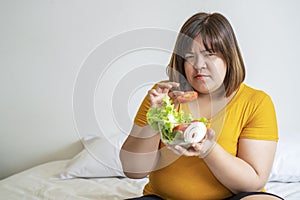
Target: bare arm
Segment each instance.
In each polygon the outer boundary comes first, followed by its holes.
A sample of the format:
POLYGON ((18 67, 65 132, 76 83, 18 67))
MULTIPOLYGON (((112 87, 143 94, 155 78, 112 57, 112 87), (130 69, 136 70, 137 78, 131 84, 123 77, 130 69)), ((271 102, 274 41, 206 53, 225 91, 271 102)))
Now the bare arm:
POLYGON ((152 170, 155 166, 159 156, 158 149, 159 144, 160 140, 160 135, 152 130, 149 124, 143 127, 134 125, 132 129, 130 134, 124 143, 121 149, 120 153, 120 157, 124 173, 127 177, 134 178, 142 178, 148 175, 152 170))
MULTIPOLYGON (((277 142, 271 141, 258 140, 246 139, 240 139, 239 142, 238 153, 237 157, 232 155, 227 152, 217 143, 210 152, 204 159, 204 160, 212 172, 219 181, 226 187, 234 193, 238 193, 250 191, 261 191, 267 181, 273 162, 277 144, 277 142)), ((187 150, 179 146, 174 149, 170 148, 177 154, 188 156, 198 156, 200 151, 198 150, 201 148, 196 148, 187 150)))
POLYGON ((214 175, 220 182, 234 193, 249 191, 258 191, 262 189, 267 181, 272 165, 276 149, 277 142, 271 141, 256 140, 244 139, 240 139, 239 142, 238 154, 237 157, 231 155, 222 148, 221 146, 217 145, 215 147, 206 158, 204 158, 205 161, 214 175))
MULTIPOLYGON (((125 175, 131 178, 142 178, 146 176, 153 170, 156 165, 157 161, 159 157, 159 151, 158 151, 160 139, 160 134, 152 130, 150 126, 146 124, 146 125, 142 127, 137 125, 133 125, 133 127, 128 137, 124 143, 121 149, 120 154, 120 158, 125 175)), ((155 107, 160 106, 163 98, 164 97, 169 94, 170 89, 174 87, 178 87, 180 85, 178 83, 170 82, 161 82, 156 84, 156 87, 151 89, 148 93, 148 97, 150 102, 150 107, 155 107)))

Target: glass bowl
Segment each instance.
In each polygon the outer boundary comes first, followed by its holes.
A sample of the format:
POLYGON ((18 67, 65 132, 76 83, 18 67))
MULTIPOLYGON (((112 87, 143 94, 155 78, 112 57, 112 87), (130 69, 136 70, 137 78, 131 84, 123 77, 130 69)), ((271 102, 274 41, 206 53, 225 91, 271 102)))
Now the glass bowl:
POLYGON ((205 137, 207 128, 206 127, 205 123, 198 121, 193 121, 189 123, 160 123, 158 124, 158 128, 160 133, 162 142, 167 145, 179 145, 185 148, 186 148, 190 147, 192 143, 197 143, 199 142, 205 137))

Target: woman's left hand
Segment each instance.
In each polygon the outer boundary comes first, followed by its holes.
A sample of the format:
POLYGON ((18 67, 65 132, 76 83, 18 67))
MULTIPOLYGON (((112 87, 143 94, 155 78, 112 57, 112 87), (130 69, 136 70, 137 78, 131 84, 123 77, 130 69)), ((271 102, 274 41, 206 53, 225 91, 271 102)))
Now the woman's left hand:
POLYGON ((202 140, 198 143, 192 143, 190 147, 189 148, 185 148, 179 145, 168 145, 168 148, 178 155, 191 156, 197 156, 203 158, 209 154, 209 153, 215 145, 216 144, 215 139, 215 133, 212 129, 208 128, 207 131, 206 135, 203 140, 202 140))

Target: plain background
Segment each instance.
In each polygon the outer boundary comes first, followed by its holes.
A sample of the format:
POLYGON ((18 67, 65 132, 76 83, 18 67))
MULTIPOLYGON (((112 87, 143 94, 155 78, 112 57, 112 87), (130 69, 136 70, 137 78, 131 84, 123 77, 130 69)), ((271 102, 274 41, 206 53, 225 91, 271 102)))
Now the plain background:
MULTIPOLYGON (((70 158, 80 151, 82 147, 74 120, 73 105, 73 92, 77 76, 84 62, 94 50, 106 41, 129 31, 148 27, 178 31, 185 20, 198 11, 220 12, 228 18, 234 27, 245 61, 247 70, 246 83, 253 87, 266 91, 272 98, 276 108, 280 135, 287 135, 291 132, 299 131, 300 96, 299 91, 300 80, 299 75, 300 71, 299 60, 300 32, 299 13, 300 3, 296 0, 253 0, 249 1, 231 0, 181 0, 149 1, 137 0, 121 1, 113 0, 109 1, 83 0, 0 0, 0 7, 0 179, 38 164, 54 160, 70 158)), ((118 70, 107 73, 100 88, 117 88, 116 83, 132 70, 130 63, 135 63, 135 69, 139 69, 144 64, 149 64, 151 58, 161 65, 167 64, 170 55, 162 51, 152 50, 145 50, 124 56, 113 63, 114 67, 122 69, 123 74, 118 75, 118 70)), ((129 97, 125 97, 125 103, 131 119, 148 85, 144 85, 131 92, 129 97)), ((94 112, 100 117, 111 116, 106 112, 101 112, 97 105, 101 105, 101 99, 105 97, 105 93, 97 91, 95 97, 98 101, 94 112)), ((130 128, 131 124, 126 124, 125 133, 130 128)), ((141 72, 139 77, 150 76, 141 72)), ((113 122, 110 126, 117 126, 113 122)))

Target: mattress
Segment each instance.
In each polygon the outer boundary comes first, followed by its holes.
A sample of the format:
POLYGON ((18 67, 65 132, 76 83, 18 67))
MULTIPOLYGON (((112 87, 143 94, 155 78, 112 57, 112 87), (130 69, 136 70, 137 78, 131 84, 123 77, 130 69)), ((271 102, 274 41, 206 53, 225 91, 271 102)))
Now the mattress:
MULTIPOLYGON (((0 199, 15 200, 23 199, 27 200, 40 200, 44 199, 51 200, 62 199, 69 200, 89 200, 98 199, 119 200, 127 198, 136 197, 142 195, 142 191, 144 186, 148 180, 147 178, 141 179, 134 179, 113 177, 99 178, 76 178, 63 180, 58 178, 57 174, 61 172, 69 161, 70 160, 61 160, 47 163, 37 166, 9 177, 0 181, 0 199)), ((279 182, 268 182, 266 186, 267 191, 278 195, 288 200, 300 200, 300 182, 293 182, 289 183, 279 182)))
POLYGON ((272 181, 267 183, 266 188, 267 191, 278 195, 287 200, 300 200, 300 182, 272 182, 272 181))
POLYGON ((117 178, 118 177, 102 178, 79 178, 63 180, 56 178, 57 174, 64 168, 68 161, 69 160, 63 160, 61 161, 57 161, 46 163, 9 177, 0 181, 0 199, 13 200, 25 199, 36 200, 44 199, 51 200, 63 199, 68 200, 83 200, 87 199, 91 200, 96 199, 107 199, 116 200, 139 196, 142 194, 143 187, 147 182, 147 178, 141 179, 117 178))

